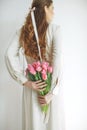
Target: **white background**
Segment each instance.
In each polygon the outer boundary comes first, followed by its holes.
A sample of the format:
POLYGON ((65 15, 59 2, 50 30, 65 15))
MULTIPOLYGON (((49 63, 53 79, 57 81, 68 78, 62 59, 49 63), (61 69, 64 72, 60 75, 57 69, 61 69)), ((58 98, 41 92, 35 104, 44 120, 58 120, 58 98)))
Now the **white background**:
MULTIPOLYGON (((62 35, 63 45, 62 43, 63 64, 63 85, 64 99, 65 121, 65 130, 87 130, 87 0, 54 0, 55 10, 55 15, 54 22, 60 25, 61 25, 62 35)), ((29 6, 31 1, 27 0, 22 0, 24 1, 18 0, 0 0, 0 130, 21 130, 21 95, 22 87, 18 83, 13 80, 9 74, 5 65, 4 55, 7 48, 14 33, 23 23, 28 11, 29 6)))

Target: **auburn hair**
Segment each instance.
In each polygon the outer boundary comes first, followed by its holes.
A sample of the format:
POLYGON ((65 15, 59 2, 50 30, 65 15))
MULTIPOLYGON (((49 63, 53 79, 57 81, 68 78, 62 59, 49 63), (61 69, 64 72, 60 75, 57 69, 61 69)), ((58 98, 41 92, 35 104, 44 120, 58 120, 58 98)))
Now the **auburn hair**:
MULTIPOLYGON (((32 8, 35 7, 34 13, 37 29, 39 38, 39 42, 41 53, 42 59, 45 59, 46 45, 46 39, 45 41, 46 32, 48 25, 47 21, 46 20, 46 16, 45 12, 44 7, 45 6, 49 7, 51 5, 52 1, 53 0, 33 0, 32 5, 31 9, 32 8)), ((37 44, 35 36, 34 29, 32 23, 31 15, 30 12, 31 14, 30 10, 25 20, 24 24, 21 28, 21 32, 20 34, 19 41, 20 45, 24 47, 25 52, 25 56, 26 55, 38 60, 39 59, 39 55, 38 51, 37 44)))

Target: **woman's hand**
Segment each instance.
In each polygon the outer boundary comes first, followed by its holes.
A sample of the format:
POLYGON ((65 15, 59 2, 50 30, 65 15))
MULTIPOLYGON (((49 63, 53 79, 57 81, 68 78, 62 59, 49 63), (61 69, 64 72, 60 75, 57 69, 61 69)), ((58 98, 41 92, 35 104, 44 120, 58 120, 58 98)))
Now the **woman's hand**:
POLYGON ((44 96, 42 96, 38 94, 38 100, 41 106, 45 105, 50 103, 50 102, 53 98, 54 95, 52 93, 48 93, 44 96))
POLYGON ((24 86, 29 87, 38 92, 40 92, 44 90, 45 90, 45 89, 47 85, 44 81, 40 80, 36 81, 26 81, 28 82, 24 83, 24 86))

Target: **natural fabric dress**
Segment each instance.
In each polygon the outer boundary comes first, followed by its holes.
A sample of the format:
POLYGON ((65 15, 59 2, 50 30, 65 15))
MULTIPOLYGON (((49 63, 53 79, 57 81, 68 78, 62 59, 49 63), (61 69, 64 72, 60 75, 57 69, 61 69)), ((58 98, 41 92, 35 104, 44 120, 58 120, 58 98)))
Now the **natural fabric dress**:
MULTIPOLYGON (((54 71, 53 70, 52 82, 51 87, 53 87, 58 85, 59 89, 58 95, 53 97, 52 101, 50 103, 48 112, 46 116, 42 113, 40 106, 39 102, 38 104, 37 94, 35 91, 27 87, 23 86, 22 86, 23 90, 22 97, 22 130, 63 130, 65 129, 64 120, 63 100, 63 98, 61 80, 61 46, 61 41, 60 30, 60 26, 50 23, 47 29, 46 38, 47 45, 46 46, 46 57, 49 62, 53 67, 54 71), (57 85, 56 85, 56 81, 58 77, 58 83, 57 85)), ((32 58, 23 54, 23 49, 19 44, 19 42, 20 28, 15 34, 10 45, 7 50, 6 57, 6 64, 10 73, 14 79, 22 85, 22 84, 28 80, 24 74, 24 70, 26 69, 27 65, 27 63, 31 63, 35 61, 36 60, 32 58)))

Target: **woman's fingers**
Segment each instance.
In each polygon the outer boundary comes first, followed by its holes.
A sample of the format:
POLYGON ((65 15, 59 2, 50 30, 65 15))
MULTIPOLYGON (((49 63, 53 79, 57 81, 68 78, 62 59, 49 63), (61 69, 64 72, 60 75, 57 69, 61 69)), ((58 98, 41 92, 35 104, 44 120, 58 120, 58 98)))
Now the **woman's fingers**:
POLYGON ((44 84, 46 85, 41 85, 39 86, 40 85, 36 86, 41 89, 42 88, 44 88, 48 85, 44 84))
POLYGON ((41 85, 48 85, 44 82, 42 82, 38 83, 39 87, 41 85))
POLYGON ((42 104, 46 104, 46 103, 45 99, 42 99, 38 98, 38 99, 41 105, 42 104))
POLYGON ((45 88, 38 88, 39 93, 40 92, 45 90, 45 88))
POLYGON ((40 80, 36 81, 34 81, 32 85, 35 90, 39 92, 44 91, 45 90, 47 85, 44 81, 40 80))
POLYGON ((44 99, 44 96, 39 95, 38 98, 40 99, 44 99))
POLYGON ((44 88, 48 85, 43 81, 36 81, 35 84, 36 82, 36 86, 39 90, 39 88, 44 88))
POLYGON ((42 82, 42 80, 36 80, 38 81, 33 81, 36 83, 42 82))
POLYGON ((46 101, 44 100, 39 100, 40 103, 46 103, 46 101))
POLYGON ((37 85, 38 88, 42 88, 47 86, 47 84, 38 85, 40 84, 37 85))
POLYGON ((41 106, 46 105, 46 103, 39 102, 41 106))
POLYGON ((47 105, 48 104, 44 103, 42 104, 40 105, 43 106, 47 105))
POLYGON ((39 85, 43 85, 46 84, 44 81, 40 80, 33 82, 37 84, 39 85))
POLYGON ((49 93, 43 96, 39 94, 38 95, 38 100, 41 106, 48 104, 49 104, 53 97, 53 95, 49 93))

